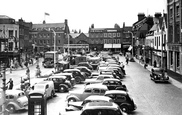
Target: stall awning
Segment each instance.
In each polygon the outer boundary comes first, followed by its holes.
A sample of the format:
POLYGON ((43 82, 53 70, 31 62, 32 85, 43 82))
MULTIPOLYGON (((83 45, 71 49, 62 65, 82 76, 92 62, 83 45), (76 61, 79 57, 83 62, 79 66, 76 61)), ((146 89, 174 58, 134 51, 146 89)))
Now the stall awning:
POLYGON ((113 48, 121 48, 121 44, 113 44, 113 48))
POLYGON ((121 48, 121 44, 104 44, 104 48, 121 48))

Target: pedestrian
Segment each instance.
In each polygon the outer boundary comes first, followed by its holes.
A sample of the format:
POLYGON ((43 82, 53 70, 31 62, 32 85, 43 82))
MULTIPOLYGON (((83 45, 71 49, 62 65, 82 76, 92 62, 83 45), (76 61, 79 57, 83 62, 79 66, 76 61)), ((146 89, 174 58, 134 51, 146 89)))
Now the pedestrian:
POLYGON ((128 55, 126 55, 126 65, 128 65, 129 59, 128 55))
POLYGON ((7 86, 9 84, 8 90, 9 88, 10 90, 13 89, 13 81, 11 77, 7 83, 7 86))
POLYGON ((157 67, 157 62, 158 61, 154 60, 154 65, 152 66, 157 67))

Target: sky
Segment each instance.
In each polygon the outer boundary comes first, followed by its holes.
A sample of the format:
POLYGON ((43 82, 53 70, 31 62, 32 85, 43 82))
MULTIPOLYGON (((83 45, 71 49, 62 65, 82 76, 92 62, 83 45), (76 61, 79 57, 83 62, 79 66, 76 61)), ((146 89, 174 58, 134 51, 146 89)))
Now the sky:
POLYGON ((115 24, 118 24, 122 29, 123 25, 123 22, 125 22, 125 26, 130 26, 138 20, 138 16, 137 18, 138 13, 143 13, 147 16, 149 15, 153 16, 156 12, 167 12, 166 10, 167 6, 166 1, 168 0, 1 0, 0 11, 0 15, 6 15, 10 17, 15 19, 17 22, 21 17, 24 21, 28 22, 32 22, 34 24, 42 23, 45 18, 47 24, 48 23, 63 23, 66 18, 68 21, 68 25, 71 31, 76 29, 77 31, 81 30, 81 32, 88 33, 89 28, 93 23, 95 28, 113 28, 115 24), (51 15, 47 16, 44 16, 45 12, 51 15))

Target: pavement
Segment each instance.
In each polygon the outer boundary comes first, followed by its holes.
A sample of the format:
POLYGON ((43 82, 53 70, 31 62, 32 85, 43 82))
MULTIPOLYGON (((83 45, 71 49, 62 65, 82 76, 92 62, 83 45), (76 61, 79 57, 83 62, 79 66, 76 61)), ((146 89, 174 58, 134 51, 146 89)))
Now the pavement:
MULTIPOLYGON (((179 88, 182 89, 182 75, 181 75, 170 70, 167 70, 167 73, 170 79, 170 83, 179 88)), ((144 67, 144 64, 140 63, 140 61, 138 59, 134 58, 135 62, 139 64, 143 67, 144 67)), ((146 69, 150 71, 152 71, 150 70, 154 67, 149 65, 148 65, 146 69)), ((132 63, 131 61, 130 63, 132 63)))

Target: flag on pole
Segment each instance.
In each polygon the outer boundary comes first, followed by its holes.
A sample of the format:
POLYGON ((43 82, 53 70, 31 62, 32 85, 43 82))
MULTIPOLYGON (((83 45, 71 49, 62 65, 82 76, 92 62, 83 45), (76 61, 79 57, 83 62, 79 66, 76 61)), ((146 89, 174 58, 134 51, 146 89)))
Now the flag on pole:
POLYGON ((45 12, 45 15, 50 16, 50 14, 45 12))

